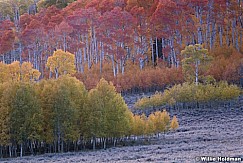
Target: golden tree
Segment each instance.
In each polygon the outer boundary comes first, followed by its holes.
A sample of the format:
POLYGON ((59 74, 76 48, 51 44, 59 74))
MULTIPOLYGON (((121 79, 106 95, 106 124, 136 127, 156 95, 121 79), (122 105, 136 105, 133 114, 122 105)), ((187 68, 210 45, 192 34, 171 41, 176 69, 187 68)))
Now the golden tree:
POLYGON ((179 126, 179 124, 176 116, 172 116, 174 117, 172 118, 170 126, 172 130, 176 130, 179 126))
POLYGON ((59 49, 60 50, 55 51, 53 55, 48 58, 46 66, 50 69, 51 72, 55 73, 57 79, 60 75, 70 74, 74 74, 75 72, 75 58, 74 54, 69 53, 59 49))

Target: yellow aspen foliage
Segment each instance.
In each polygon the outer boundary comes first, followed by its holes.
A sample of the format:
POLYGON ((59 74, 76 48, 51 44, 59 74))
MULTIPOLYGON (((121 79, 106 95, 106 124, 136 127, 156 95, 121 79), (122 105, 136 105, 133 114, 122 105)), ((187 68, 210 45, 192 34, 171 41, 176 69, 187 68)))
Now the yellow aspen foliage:
POLYGON ((23 61, 22 66, 19 61, 16 61, 9 64, 0 63, 0 73, 1 77, 0 81, 1 83, 5 82, 14 81, 20 81, 20 80, 25 82, 38 80, 41 74, 37 69, 33 69, 33 65, 29 62, 24 62, 23 61))
POLYGON ((95 89, 93 89, 88 93, 88 97, 85 106, 85 111, 83 119, 85 120, 85 125, 84 123, 85 128, 87 137, 120 137, 126 135, 130 130, 131 118, 131 114, 126 105, 125 102, 120 94, 116 93, 115 88, 112 83, 109 83, 102 78, 99 82, 95 89))
POLYGON ((26 81, 34 80, 38 80, 41 74, 38 70, 34 69, 33 70, 33 65, 29 62, 23 62, 21 66, 21 80, 26 81))
MULTIPOLYGON (((2 100, 1 100, 0 101, 0 146, 5 146, 9 145, 10 141, 10 134, 9 117, 9 108, 5 106, 2 100)), ((6 88, 5 84, 0 84, 0 100, 3 97, 5 88, 6 88)))
POLYGON ((179 124, 176 116, 173 116, 172 120, 171 121, 170 127, 172 130, 176 130, 179 126, 179 124))
POLYGON ((165 124, 165 127, 164 132, 168 130, 169 130, 170 118, 169 113, 164 109, 161 114, 161 119, 164 124, 165 124))
POLYGON ((159 111, 156 112, 152 114, 155 114, 153 115, 149 115, 153 117, 149 117, 149 119, 153 120, 155 127, 155 133, 165 132, 168 131, 169 127, 170 119, 169 112, 168 114, 166 110, 163 110, 163 112, 159 111))
POLYGON ((0 74, 1 78, 0 79, 0 83, 2 83, 8 81, 9 77, 9 73, 8 70, 7 65, 1 62, 0 63, 0 74))
POLYGON ((57 79, 60 75, 70 74, 74 74, 75 72, 75 58, 74 54, 69 53, 59 49, 60 50, 55 51, 53 55, 48 58, 46 66, 50 69, 51 72, 55 73, 57 79))
POLYGON ((154 107, 160 106, 166 104, 166 103, 161 92, 156 92, 153 96, 149 97, 146 97, 139 100, 135 103, 135 107, 138 108, 144 108, 153 106, 154 107))
POLYGON ((147 120, 146 127, 146 134, 149 135, 153 135, 155 133, 156 129, 155 123, 153 122, 155 122, 154 118, 155 120, 155 115, 154 114, 150 114, 147 120))
POLYGON ((10 80, 15 81, 19 81, 20 79, 20 65, 19 61, 16 61, 12 63, 8 65, 7 65, 9 72, 10 76, 10 80))
POLYGON ((134 124, 133 125, 133 135, 137 136, 144 135, 146 130, 146 122, 144 118, 141 117, 143 116, 138 115, 134 115, 133 120, 134 124))
POLYGON ((48 143, 52 143, 54 140, 54 136, 53 132, 55 127, 54 124, 54 114, 53 107, 56 93, 54 92, 57 92, 57 85, 54 80, 50 80, 46 81, 47 80, 42 80, 37 86, 37 91, 39 95, 41 103, 41 107, 43 116, 44 117, 43 122, 43 140, 48 143))
POLYGON ((9 109, 6 107, 0 107, 0 146, 5 146, 9 145, 10 141, 10 134, 9 119, 9 109))

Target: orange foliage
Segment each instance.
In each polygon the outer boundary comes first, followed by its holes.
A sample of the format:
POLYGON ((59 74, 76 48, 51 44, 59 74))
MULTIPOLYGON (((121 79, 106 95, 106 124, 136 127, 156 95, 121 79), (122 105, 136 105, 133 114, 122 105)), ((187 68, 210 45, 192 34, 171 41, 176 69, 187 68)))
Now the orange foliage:
POLYGON ((182 83, 183 81, 182 71, 181 68, 177 68, 157 67, 155 68, 151 67, 147 67, 143 70, 139 70, 139 68, 137 65, 129 63, 125 68, 126 70, 124 74, 119 74, 115 77, 114 78, 110 63, 105 63, 103 66, 103 72, 104 73, 100 74, 99 65, 93 65, 93 66, 89 71, 87 67, 86 66, 83 74, 80 73, 75 75, 77 78, 83 82, 88 90, 94 88, 102 76, 105 80, 112 82, 116 88, 118 92, 124 91, 128 91, 133 89, 136 88, 140 90, 142 89, 155 88, 164 88, 167 86, 182 83))
POLYGON ((233 49, 229 48, 222 48, 214 51, 212 53, 215 57, 208 71, 207 72, 208 75, 212 75, 217 81, 224 80, 225 80, 232 83, 237 83, 240 79, 240 74, 239 72, 241 64, 243 64, 243 57, 241 53, 233 49))

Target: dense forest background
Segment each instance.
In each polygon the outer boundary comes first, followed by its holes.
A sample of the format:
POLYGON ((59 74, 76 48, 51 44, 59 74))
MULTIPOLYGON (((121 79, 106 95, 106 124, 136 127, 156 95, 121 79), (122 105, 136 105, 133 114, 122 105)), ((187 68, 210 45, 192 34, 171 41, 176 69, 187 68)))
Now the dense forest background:
POLYGON ((169 131, 172 132, 178 128, 179 124, 176 116, 171 117, 166 110, 161 109, 148 115, 136 115, 131 112, 120 93, 157 90, 166 90, 162 93, 157 93, 153 96, 141 99, 136 104, 137 108, 165 106, 184 109, 213 107, 223 102, 224 106, 230 106, 242 94, 242 90, 234 84, 243 84, 243 61, 242 57, 243 49, 242 39, 243 29, 243 0, 110 0, 47 0, 0 0, 0 157, 13 157, 55 152, 77 151, 81 149, 100 148, 130 141, 145 137, 149 139, 169 131))
POLYGON ((40 78, 48 78, 55 77, 55 72, 51 72, 46 65, 48 57, 53 55, 54 51, 61 49, 69 52, 75 55, 76 77, 84 82, 88 89, 95 87, 101 77, 113 82, 118 91, 122 91, 151 88, 154 87, 164 88, 166 86, 181 83, 185 80, 181 66, 182 55, 180 55, 182 49, 191 44, 202 44, 209 52, 213 59, 207 69, 203 69, 199 73, 207 76, 209 75, 218 81, 223 80, 233 83, 239 83, 240 79, 240 66, 242 62, 242 50, 243 17, 242 19, 243 4, 243 0, 189 0, 104 0, 52 1, 54 0, 47 1, 27 0, 23 1, 13 0, 5 0, 0 2, 1 9, 0 12, 0 60, 4 63, 9 64, 15 61, 19 61, 20 65, 24 62, 30 62, 34 69, 38 70, 41 74, 40 78))

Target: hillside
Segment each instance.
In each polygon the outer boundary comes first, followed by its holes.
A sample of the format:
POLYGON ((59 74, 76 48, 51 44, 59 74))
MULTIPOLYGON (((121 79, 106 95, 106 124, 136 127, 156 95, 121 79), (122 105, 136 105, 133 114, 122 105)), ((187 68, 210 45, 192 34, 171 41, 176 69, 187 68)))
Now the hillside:
POLYGON ((180 128, 174 133, 167 133, 164 138, 162 134, 160 138, 154 137, 149 141, 142 139, 135 143, 131 143, 130 146, 123 147, 109 148, 105 150, 91 151, 87 151, 75 153, 57 154, 47 154, 42 156, 28 157, 13 159, 6 159, 2 162, 24 162, 85 162, 89 163, 94 162, 132 162, 130 163, 139 162, 195 162, 197 156, 211 156, 215 157, 219 156, 226 157, 241 157, 243 161, 242 121, 243 117, 241 113, 243 110, 243 99, 241 98, 237 104, 231 108, 218 108, 202 110, 193 109, 187 110, 170 110, 170 114, 176 114, 179 118, 180 128))

